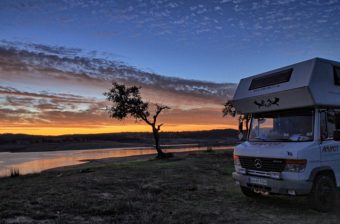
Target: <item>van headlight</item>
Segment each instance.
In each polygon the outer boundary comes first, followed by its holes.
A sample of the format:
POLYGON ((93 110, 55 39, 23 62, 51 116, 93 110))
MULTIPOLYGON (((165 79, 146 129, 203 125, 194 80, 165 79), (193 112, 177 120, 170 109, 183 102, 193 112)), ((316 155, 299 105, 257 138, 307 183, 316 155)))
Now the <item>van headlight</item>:
POLYGON ((284 171, 287 172, 303 172, 305 170, 307 162, 307 160, 286 160, 285 168, 284 171))

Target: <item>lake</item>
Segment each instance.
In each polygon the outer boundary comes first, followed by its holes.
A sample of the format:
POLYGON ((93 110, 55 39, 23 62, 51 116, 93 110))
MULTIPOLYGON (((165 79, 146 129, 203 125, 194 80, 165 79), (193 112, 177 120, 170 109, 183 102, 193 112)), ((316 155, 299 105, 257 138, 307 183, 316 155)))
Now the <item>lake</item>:
MULTIPOLYGON (((17 153, 5 152, 0 152, 0 176, 9 176, 12 169, 19 170, 20 175, 32 173, 38 173, 42 171, 54 168, 67 166, 80 164, 99 159, 110 158, 119 158, 132 156, 157 154, 154 148, 139 147, 141 148, 126 149, 128 148, 102 149, 80 150, 55 151, 41 152, 21 152, 17 153)), ((186 148, 164 149, 163 152, 185 152, 206 150, 206 147, 184 147, 186 148)), ((219 147, 213 147, 213 150, 232 149, 232 147, 221 146, 219 147)))

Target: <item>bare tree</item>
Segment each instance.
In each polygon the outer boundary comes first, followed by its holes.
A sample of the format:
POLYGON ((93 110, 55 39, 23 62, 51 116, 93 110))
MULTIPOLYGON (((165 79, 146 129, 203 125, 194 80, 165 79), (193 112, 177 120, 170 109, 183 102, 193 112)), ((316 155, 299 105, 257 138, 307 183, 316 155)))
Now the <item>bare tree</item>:
POLYGON ((248 133, 249 129, 249 125, 250 119, 251 119, 250 114, 244 113, 246 114, 243 114, 239 113, 230 101, 227 101, 224 105, 224 107, 222 111, 224 117, 225 116, 229 116, 236 117, 238 114, 239 124, 239 129, 240 133, 242 133, 244 132, 243 127, 243 123, 245 123, 246 128, 245 133, 248 133))
POLYGON ((155 143, 155 148, 157 151, 157 157, 160 158, 168 157, 169 155, 165 154, 161 149, 159 141, 160 137, 159 133, 160 129, 163 124, 158 124, 157 120, 162 111, 166 110, 171 108, 167 106, 156 104, 154 113, 151 116, 150 110, 150 106, 148 102, 144 102, 140 95, 140 91, 141 87, 134 86, 130 87, 126 87, 124 84, 113 83, 112 87, 109 91, 104 93, 108 101, 112 102, 112 106, 108 110, 110 117, 115 119, 122 120, 128 117, 132 117, 136 119, 144 122, 152 127, 152 131, 155 143))

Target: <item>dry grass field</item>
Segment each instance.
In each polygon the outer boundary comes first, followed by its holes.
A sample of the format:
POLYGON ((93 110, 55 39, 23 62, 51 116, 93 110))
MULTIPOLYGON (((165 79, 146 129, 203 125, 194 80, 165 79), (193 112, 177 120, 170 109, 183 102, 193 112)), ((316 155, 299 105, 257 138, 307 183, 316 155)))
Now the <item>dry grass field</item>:
POLYGON ((82 165, 52 170, 38 174, 0 179, 0 223, 142 223, 269 223, 340 223, 340 205, 331 213, 320 213, 310 209, 304 197, 285 197, 271 196, 255 199, 251 199, 244 197, 231 178, 232 169, 232 151, 214 151, 210 152, 181 153, 168 160, 156 160, 149 156, 120 159, 108 159, 95 161, 82 165))

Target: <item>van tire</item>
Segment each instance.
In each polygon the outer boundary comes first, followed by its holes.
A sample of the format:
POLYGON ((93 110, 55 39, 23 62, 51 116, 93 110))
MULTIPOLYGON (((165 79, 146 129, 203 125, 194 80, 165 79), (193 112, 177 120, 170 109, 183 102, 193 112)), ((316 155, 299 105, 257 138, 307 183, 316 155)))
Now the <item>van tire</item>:
POLYGON ((245 196, 254 198, 257 197, 261 196, 261 194, 259 193, 254 192, 254 191, 247 187, 240 186, 242 192, 245 196))
POLYGON ((328 175, 318 175, 315 179, 313 183, 313 187, 310 195, 309 196, 309 200, 313 209, 314 209, 321 212, 329 212, 333 210, 337 200, 337 189, 334 181, 332 177, 328 175))

